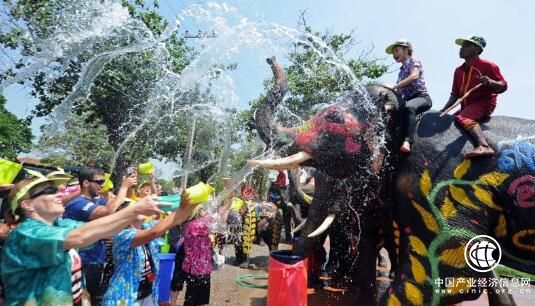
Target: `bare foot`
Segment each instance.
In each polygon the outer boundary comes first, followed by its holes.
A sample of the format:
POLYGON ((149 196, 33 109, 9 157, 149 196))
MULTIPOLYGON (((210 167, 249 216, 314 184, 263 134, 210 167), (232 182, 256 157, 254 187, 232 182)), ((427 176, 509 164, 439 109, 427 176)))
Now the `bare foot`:
POLYGON ((400 151, 404 153, 410 153, 411 151, 411 145, 408 141, 404 141, 402 146, 400 147, 400 151))
POLYGON ((471 158, 481 156, 490 156, 494 155, 495 151, 490 147, 488 147, 480 145, 481 146, 479 146, 473 150, 465 154, 465 158, 471 158))

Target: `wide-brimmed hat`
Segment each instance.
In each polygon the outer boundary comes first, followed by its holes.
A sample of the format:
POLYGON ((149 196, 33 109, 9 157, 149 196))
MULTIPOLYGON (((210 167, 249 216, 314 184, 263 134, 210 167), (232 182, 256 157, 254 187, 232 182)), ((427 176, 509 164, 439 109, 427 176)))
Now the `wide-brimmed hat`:
POLYGON ((478 46, 482 49, 484 49, 486 46, 486 41, 483 37, 475 35, 472 35, 466 38, 459 38, 455 40, 455 43, 458 45, 462 46, 462 44, 466 41, 470 42, 478 46))
POLYGON ((11 210, 14 212, 19 205, 19 202, 31 189, 40 185, 46 184, 50 184, 56 187, 68 182, 71 178, 61 177, 57 177, 51 178, 43 176, 39 176, 26 185, 16 193, 13 199, 10 204, 11 210))
POLYGON ((398 39, 398 40, 388 46, 385 50, 386 53, 388 54, 392 54, 393 52, 394 47, 399 46, 408 48, 411 50, 412 50, 412 46, 410 42, 406 39, 398 39))

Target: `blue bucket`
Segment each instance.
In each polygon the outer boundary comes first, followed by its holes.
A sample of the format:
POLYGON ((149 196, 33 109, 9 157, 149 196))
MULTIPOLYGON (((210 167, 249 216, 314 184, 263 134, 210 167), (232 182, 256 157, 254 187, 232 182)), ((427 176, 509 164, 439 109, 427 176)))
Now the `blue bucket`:
POLYGON ((160 268, 158 273, 159 281, 159 295, 158 302, 170 302, 170 289, 173 272, 174 268, 175 254, 173 253, 160 253, 158 256, 160 260, 160 268))

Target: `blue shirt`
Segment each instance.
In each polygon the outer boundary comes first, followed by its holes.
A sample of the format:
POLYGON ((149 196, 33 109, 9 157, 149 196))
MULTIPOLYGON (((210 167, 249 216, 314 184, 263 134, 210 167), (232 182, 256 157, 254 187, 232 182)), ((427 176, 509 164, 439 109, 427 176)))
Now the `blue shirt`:
MULTIPOLYGON (((80 196, 78 196, 66 205, 63 217, 65 219, 70 219, 78 221, 89 222, 89 219, 93 211, 99 206, 105 206, 107 203, 107 198, 94 199, 90 199, 80 196)), ((83 250, 79 252, 83 264, 103 264, 105 257, 105 247, 103 241, 101 240, 95 243, 93 247, 83 250)))
MULTIPOLYGON (((142 273, 145 266, 146 259, 142 246, 133 248, 132 244, 138 230, 130 226, 113 237, 113 259, 115 267, 114 273, 110 281, 110 284, 103 298, 102 305, 106 306, 127 305, 134 305, 137 299, 139 284, 142 278, 142 273)), ((154 266, 152 271, 158 276, 159 264, 159 247, 161 244, 161 238, 148 242, 154 266)), ((154 305, 158 304, 159 279, 157 276, 153 284, 152 293, 152 297, 154 305)), ((144 223, 142 229, 148 229, 154 226, 154 222, 144 223)))
POLYGON ((412 82, 408 85, 403 87, 399 87, 398 90, 399 93, 402 97, 406 101, 414 98, 420 94, 427 93, 425 82, 423 76, 424 71, 422 65, 419 60, 415 59, 411 57, 410 59, 401 66, 397 81, 398 83, 406 78, 410 75, 413 68, 419 68, 419 75, 418 79, 412 82))

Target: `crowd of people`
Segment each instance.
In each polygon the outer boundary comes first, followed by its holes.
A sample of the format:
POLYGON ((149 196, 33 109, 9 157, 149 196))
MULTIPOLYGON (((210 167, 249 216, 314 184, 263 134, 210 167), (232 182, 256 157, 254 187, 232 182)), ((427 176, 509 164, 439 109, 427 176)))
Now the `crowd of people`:
MULTIPOLYGON (((248 182, 234 189, 229 186, 230 178, 224 178, 223 196, 219 204, 214 190, 206 203, 192 203, 187 189, 181 195, 179 208, 164 215, 162 208, 169 203, 161 202, 162 189, 156 184, 154 174, 141 176, 135 171, 127 171, 115 193, 109 175, 99 168, 85 167, 78 169, 76 178, 63 171, 54 171, 44 174, 27 169, 25 175, 31 177, 9 185, 3 185, 3 194, 10 194, 3 202, 8 204, 3 225, 8 226, 2 236, 3 242, 0 270, 3 286, 2 297, 7 305, 29 304, 48 305, 159 305, 159 256, 163 242, 161 237, 167 233, 172 252, 176 253, 174 273, 170 286, 172 304, 177 300, 178 293, 186 287, 184 305, 207 305, 210 301, 210 276, 214 268, 214 254, 221 256, 224 244, 232 241, 241 248, 244 242, 230 236, 226 227, 228 215, 232 212, 239 217, 237 230, 241 232, 241 217, 245 211, 252 210, 253 201, 261 198, 248 182)), ((267 198, 278 203, 272 204, 280 209, 288 209, 281 198, 275 198, 287 189, 287 177, 281 172, 273 183, 267 198)), ((286 238, 292 240, 289 227, 286 238)))
MULTIPOLYGON (((153 173, 141 175, 136 167, 130 167, 122 178, 120 186, 114 190, 108 175, 98 168, 88 167, 78 169, 76 178, 60 170, 44 174, 28 170, 27 178, 13 184, 0 184, 0 193, 9 194, 2 202, 9 207, 0 228, 0 239, 3 243, 0 267, 2 284, 1 299, 8 305, 82 305, 86 299, 93 305, 158 305, 159 255, 163 243, 161 238, 165 233, 170 240, 171 252, 176 252, 174 272, 170 286, 172 304, 186 283, 185 305, 206 305, 210 303, 210 280, 214 265, 214 253, 221 255, 224 243, 231 241, 228 237, 227 222, 237 226, 235 231, 240 232, 243 219, 252 208, 254 198, 261 198, 250 185, 244 183, 239 192, 225 183, 220 204, 214 192, 206 203, 193 203, 187 190, 179 194, 180 204, 176 210, 165 214, 162 208, 170 203, 159 200, 163 190, 157 185, 153 173), (228 222, 232 218, 237 218, 236 222, 228 222)), ((496 105, 496 95, 507 90, 507 84, 496 64, 479 57, 486 46, 486 40, 476 35, 454 41, 461 46, 459 55, 465 62, 455 70, 451 96, 441 111, 445 112, 461 99, 461 109, 455 113, 455 121, 474 138, 477 146, 465 156, 469 158, 495 154, 483 135, 480 124, 489 118, 496 105)), ((400 151, 410 154, 418 116, 431 108, 432 102, 423 77, 423 67, 420 61, 413 57, 413 47, 409 41, 401 39, 388 46, 385 51, 402 64, 396 84, 383 86, 395 91, 402 99, 405 132, 400 151)), ((298 175, 290 173, 289 178, 282 170, 271 184, 265 199, 281 212, 286 242, 291 242, 300 234, 292 235, 292 224, 300 224, 307 216, 308 205, 294 205, 314 194, 313 174, 301 182, 298 175), (297 180, 301 194, 291 194, 289 186, 297 180)), ((320 245, 310 255, 309 280, 318 286, 320 269, 325 260, 325 251, 320 245)), ((269 227, 271 223, 267 215, 257 223, 259 227, 269 227)), ((244 241, 235 241, 236 248, 243 248, 244 241)))

